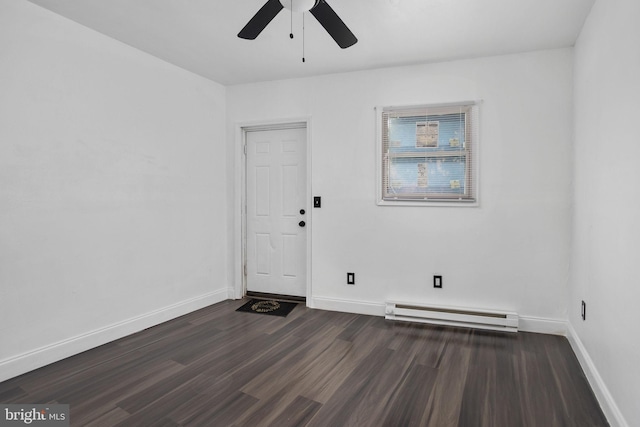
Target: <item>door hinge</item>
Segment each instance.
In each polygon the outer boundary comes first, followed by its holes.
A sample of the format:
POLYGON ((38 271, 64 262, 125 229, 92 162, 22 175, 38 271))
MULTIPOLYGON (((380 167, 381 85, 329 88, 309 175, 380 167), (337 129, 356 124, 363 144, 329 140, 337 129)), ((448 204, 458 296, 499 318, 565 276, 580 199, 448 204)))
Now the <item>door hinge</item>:
POLYGON ((243 271, 245 278, 247 275, 247 266, 245 263, 243 267, 243 271))
POLYGON ((243 146, 243 151, 245 156, 247 153, 247 147, 246 142, 243 146))

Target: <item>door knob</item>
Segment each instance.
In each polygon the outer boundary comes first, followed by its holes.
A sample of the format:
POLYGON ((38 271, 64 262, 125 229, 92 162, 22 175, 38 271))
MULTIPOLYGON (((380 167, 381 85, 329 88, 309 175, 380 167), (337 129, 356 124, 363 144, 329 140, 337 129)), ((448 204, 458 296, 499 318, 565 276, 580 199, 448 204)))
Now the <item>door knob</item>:
POLYGON ((302 215, 306 214, 305 213, 305 210, 304 209, 300 209, 299 213, 302 215))
POLYGON ((300 221, 298 225, 301 227, 305 227, 306 224, 305 221, 300 221))

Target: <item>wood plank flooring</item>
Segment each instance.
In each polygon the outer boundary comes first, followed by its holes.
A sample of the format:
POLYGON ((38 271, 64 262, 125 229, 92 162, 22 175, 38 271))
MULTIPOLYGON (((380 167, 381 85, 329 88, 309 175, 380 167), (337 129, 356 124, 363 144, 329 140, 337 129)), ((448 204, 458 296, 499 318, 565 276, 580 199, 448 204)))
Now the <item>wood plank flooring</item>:
POLYGON ((607 426, 607 422, 565 337, 520 332, 515 334, 389 322, 379 317, 313 310, 300 305, 286 318, 233 311, 245 301, 226 301, 1 383, 0 398, 1 403, 70 403, 72 426, 432 426, 436 427, 607 426))

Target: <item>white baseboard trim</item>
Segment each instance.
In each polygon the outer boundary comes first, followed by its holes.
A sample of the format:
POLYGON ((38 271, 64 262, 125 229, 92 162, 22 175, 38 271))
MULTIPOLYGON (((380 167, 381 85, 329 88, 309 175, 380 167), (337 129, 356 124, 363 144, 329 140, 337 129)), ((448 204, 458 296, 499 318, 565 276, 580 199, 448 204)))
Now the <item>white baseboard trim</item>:
POLYGON ((227 293, 227 295, 226 299, 228 300, 232 300, 241 299, 242 297, 243 296, 238 297, 236 294, 236 290, 235 287, 231 286, 226 289, 227 293))
POLYGON ((519 323, 518 328, 520 331, 546 334, 566 336, 567 332, 567 324, 566 320, 543 318, 527 316, 519 316, 519 323))
POLYGON ((0 361, 0 382, 23 374, 63 359, 148 328, 216 303, 229 299, 229 295, 233 292, 233 288, 223 288, 223 289, 186 300, 119 322, 82 334, 26 352, 0 361))
POLYGON ((318 297, 314 296, 311 300, 311 304, 308 304, 308 307, 313 308, 331 311, 335 311, 360 314, 378 316, 384 316, 385 310, 385 303, 370 302, 364 301, 345 300, 326 297, 318 297))
POLYGON ((587 351, 576 332, 571 323, 567 321, 567 338, 575 354, 602 409, 607 419, 612 427, 627 427, 629 426, 610 393, 587 351))

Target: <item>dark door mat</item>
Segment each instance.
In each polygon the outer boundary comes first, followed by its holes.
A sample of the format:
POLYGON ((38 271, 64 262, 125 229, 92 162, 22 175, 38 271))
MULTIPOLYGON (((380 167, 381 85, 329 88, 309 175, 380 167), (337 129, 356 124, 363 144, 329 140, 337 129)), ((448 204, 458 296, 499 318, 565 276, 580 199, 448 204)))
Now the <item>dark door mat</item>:
POLYGON ((237 309, 235 311, 244 312, 248 312, 285 317, 294 309, 297 303, 273 300, 268 300, 252 299, 237 309))

